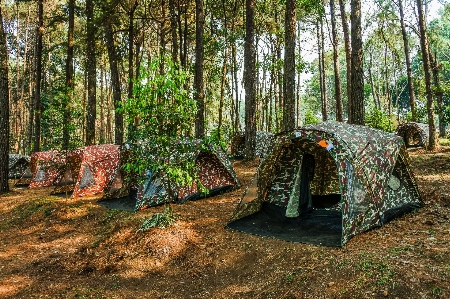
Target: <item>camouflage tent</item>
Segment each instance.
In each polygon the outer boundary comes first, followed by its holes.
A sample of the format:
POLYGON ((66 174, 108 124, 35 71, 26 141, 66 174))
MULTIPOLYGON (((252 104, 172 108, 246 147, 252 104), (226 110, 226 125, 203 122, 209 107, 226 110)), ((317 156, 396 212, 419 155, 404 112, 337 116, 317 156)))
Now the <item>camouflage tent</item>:
POLYGON ((314 125, 309 125, 276 137, 272 151, 262 163, 227 225, 230 228, 263 236, 270 236, 292 241, 342 247, 352 236, 383 224, 395 217, 422 205, 418 188, 408 162, 408 156, 402 139, 395 135, 371 128, 330 121, 314 125))
MULTIPOLYGON (((261 131, 257 131, 256 134, 256 149, 255 147, 256 156, 263 158, 266 156, 271 147, 274 137, 273 133, 261 131)), ((231 156, 237 159, 242 159, 244 156, 245 143, 245 139, 244 132, 238 132, 232 139, 230 146, 230 152, 231 156)))
POLYGON ((36 152, 31 155, 30 169, 32 178, 29 187, 30 188, 54 186, 55 187, 51 194, 65 192, 69 192, 73 190, 79 171, 81 159, 83 152, 83 148, 65 151, 58 151, 54 150, 52 151, 36 152))
POLYGON ((397 129, 396 134, 397 135, 403 138, 405 144, 407 148, 414 147, 427 147, 429 139, 429 128, 428 124, 419 123, 415 122, 405 122, 407 123, 400 124, 397 129))
POLYGON ((66 163, 66 156, 55 150, 45 151, 32 153, 30 161, 30 167, 32 178, 28 188, 32 188, 53 186, 56 181, 60 178, 63 172, 64 167, 66 163))
POLYGON ((107 187, 112 183, 114 179, 120 171, 121 150, 119 145, 107 144, 103 144, 101 145, 93 145, 84 147, 81 161, 78 168, 77 179, 73 192, 72 197, 90 196, 104 192, 107 187))
POLYGON ((9 172, 8 177, 10 179, 17 179, 21 178, 24 173, 26 172, 27 168, 29 168, 30 158, 29 156, 17 154, 9 154, 9 159, 8 168, 9 172))
MULTIPOLYGON (((210 145, 207 148, 200 146, 200 142, 197 142, 198 146, 195 146, 193 151, 189 152, 185 158, 191 160, 195 160, 195 165, 198 170, 198 177, 203 186, 209 190, 208 196, 232 190, 240 187, 236 174, 226 154, 216 146, 210 145)), ((129 183, 119 183, 126 174, 118 173, 120 177, 114 184, 111 184, 110 189, 106 192, 103 203, 107 206, 109 206, 107 202, 115 198, 128 198, 128 200, 133 201, 133 210, 136 211, 149 207, 164 204, 168 199, 167 189, 162 178, 160 173, 153 173, 148 170, 146 180, 141 184, 137 184, 136 192, 130 192, 131 187, 129 183)), ((177 203, 181 203, 186 201, 200 198, 205 196, 199 192, 196 184, 189 186, 178 186, 173 188, 172 200, 177 203)), ((121 204, 126 202, 122 200, 121 204)), ((148 158, 151 159, 151 154, 148 158)))

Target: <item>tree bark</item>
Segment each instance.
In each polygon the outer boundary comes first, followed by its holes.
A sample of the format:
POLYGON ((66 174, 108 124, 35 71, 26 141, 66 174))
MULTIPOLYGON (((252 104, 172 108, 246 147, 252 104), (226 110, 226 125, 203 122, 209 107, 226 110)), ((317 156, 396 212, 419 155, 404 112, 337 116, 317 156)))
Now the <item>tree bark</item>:
POLYGON ((403 4, 402 2, 403 0, 398 1, 399 6, 400 20, 404 49, 405 57, 407 72, 408 84, 410 100, 410 106, 412 118, 412 121, 416 122, 417 120, 415 102, 416 102, 415 97, 413 80, 412 76, 412 72, 410 55, 407 32, 406 32, 404 20, 403 4))
POLYGON ((444 138, 446 137, 446 126, 447 124, 445 120, 444 114, 445 106, 443 97, 444 93, 440 84, 440 80, 439 71, 441 67, 437 60, 437 52, 434 58, 429 48, 429 50, 431 67, 432 71, 434 87, 435 87, 434 92, 436 99, 436 101, 438 108, 439 136, 439 137, 444 138))
POLYGON ((42 113, 41 98, 41 90, 42 68, 42 36, 44 31, 43 22, 43 0, 38 0, 38 21, 36 41, 36 67, 35 71, 36 77, 35 85, 34 110, 34 129, 35 129, 33 150, 36 152, 40 151, 41 127, 41 117, 42 113))
POLYGON ((346 65, 347 73, 346 71, 347 87, 347 110, 348 122, 351 123, 351 118, 350 120, 351 112, 351 101, 352 103, 351 95, 352 91, 351 82, 351 46, 349 34, 349 29, 345 9, 345 4, 344 0, 339 0, 339 4, 340 8, 342 25, 343 31, 345 48, 346 58, 346 65))
POLYGON ((332 38, 333 52, 334 74, 335 97, 336 103, 336 120, 342 122, 343 122, 343 109, 342 96, 340 78, 339 58, 338 53, 338 42, 336 26, 335 9, 335 4, 334 0, 330 0, 330 10, 332 30, 332 38))
POLYGON ((425 18, 423 10, 423 4, 422 0, 417 0, 418 15, 419 19, 420 40, 422 55, 423 65, 425 77, 425 81, 427 104, 427 109, 429 129, 429 137, 428 150, 434 150, 436 146, 436 132, 434 112, 434 107, 432 91, 431 84, 431 76, 430 57, 429 52, 428 39, 426 29, 425 18))
POLYGON ((3 107, 0 110, 0 194, 9 191, 8 179, 9 143, 9 133, 10 135, 9 126, 9 94, 8 71, 8 52, 6 42, 6 37, 3 26, 3 17, 0 5, 0 107, 3 107))
POLYGON ((296 26, 296 0, 286 0, 285 25, 285 40, 284 63, 284 77, 283 81, 284 93, 283 120, 283 124, 282 126, 284 131, 289 131, 295 129, 295 104, 296 100, 295 93, 295 48, 296 26))
POLYGON ((94 21, 94 4, 93 0, 86 0, 86 7, 87 29, 87 42, 86 46, 87 58, 87 68, 88 98, 86 120, 86 146, 95 144, 95 138, 96 130, 95 126, 96 116, 96 85, 97 75, 96 70, 97 66, 96 59, 96 41, 95 43, 96 27, 94 21))
POLYGON ((74 12, 75 0, 69 0, 68 6, 69 10, 68 29, 68 33, 67 40, 68 44, 65 70, 66 80, 65 84, 66 88, 66 97, 64 98, 63 109, 64 120, 63 127, 63 132, 62 149, 68 149, 69 147, 70 138, 69 125, 71 121, 70 118, 69 104, 71 101, 74 86, 73 79, 73 66, 74 44, 74 40, 73 36, 74 32, 74 12))
MULTIPOLYGON (((111 18, 108 18, 105 23, 105 34, 108 52, 109 60, 111 75, 111 83, 113 92, 113 96, 114 108, 116 109, 120 107, 122 101, 121 96, 120 77, 117 63, 118 59, 114 42, 113 30, 112 27, 111 18)), ((116 110, 114 114, 115 116, 115 131, 114 140, 115 144, 122 144, 124 139, 123 120, 123 115, 116 110)))
POLYGON ((203 70, 204 64, 203 60, 204 50, 203 34, 204 26, 204 21, 203 0, 196 0, 196 34, 195 57, 195 65, 194 86, 196 98, 197 106, 197 113, 195 123, 195 138, 204 138, 205 134, 205 129, 204 125, 205 119, 204 94, 203 70))
POLYGON ((352 51, 351 68, 351 108, 350 123, 361 125, 365 125, 364 93, 364 77, 362 60, 363 61, 361 26, 361 0, 351 0, 351 47, 352 51))
POLYGON ((255 158, 256 128, 256 122, 255 118, 256 114, 256 100, 255 79, 256 73, 255 66, 254 24, 255 4, 255 0, 246 0, 246 21, 245 19, 246 33, 244 43, 244 77, 245 99, 245 143, 244 156, 247 161, 255 158))
POLYGON ((328 119, 327 111, 326 90, 325 78, 324 61, 324 51, 323 24, 322 19, 320 16, 317 22, 317 38, 318 52, 319 60, 318 58, 319 66, 319 73, 320 89, 320 93, 322 113, 322 121, 327 121, 328 119))
POLYGON ((178 62, 178 46, 177 27, 177 16, 175 10, 175 4, 174 0, 169 0, 169 2, 170 24, 172 37, 172 59, 174 62, 178 62))

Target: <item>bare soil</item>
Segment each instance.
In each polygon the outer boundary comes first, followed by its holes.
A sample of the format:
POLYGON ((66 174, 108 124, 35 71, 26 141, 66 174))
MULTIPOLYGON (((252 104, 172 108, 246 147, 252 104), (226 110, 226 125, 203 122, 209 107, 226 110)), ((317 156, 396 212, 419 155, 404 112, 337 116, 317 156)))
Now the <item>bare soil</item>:
POLYGON ((174 206, 178 218, 175 225, 165 229, 155 228, 145 232, 137 232, 144 220, 157 212, 162 212, 164 207, 157 207, 134 213, 110 210, 96 203, 99 197, 73 199, 49 195, 52 189, 44 188, 37 190, 15 189, 0 198, 0 298, 267 298, 450 298, 450 147, 440 147, 437 151, 411 150, 410 155, 415 174, 424 199, 424 208, 390 222, 384 226, 354 237, 342 248, 323 247, 264 238, 233 231, 225 227, 257 167, 257 163, 234 162, 234 166, 244 187, 227 194, 174 206))

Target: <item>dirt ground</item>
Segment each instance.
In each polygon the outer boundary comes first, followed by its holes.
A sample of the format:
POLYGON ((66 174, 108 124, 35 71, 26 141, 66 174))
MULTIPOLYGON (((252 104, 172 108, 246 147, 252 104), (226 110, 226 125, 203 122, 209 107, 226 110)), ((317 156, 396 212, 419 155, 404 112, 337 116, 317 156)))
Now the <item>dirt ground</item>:
POLYGON ((0 298, 267 298, 450 298, 450 147, 441 147, 435 152, 420 150, 411 151, 410 155, 425 204, 420 210, 353 238, 342 248, 330 248, 268 239, 233 231, 225 227, 257 165, 235 162, 234 166, 244 187, 227 194, 174 206, 178 219, 175 225, 165 229, 154 228, 145 233, 137 232, 143 221, 154 213, 163 211, 163 207, 152 208, 136 213, 109 210, 97 204, 98 197, 73 199, 50 195, 51 188, 37 190, 15 189, 0 198, 0 298))

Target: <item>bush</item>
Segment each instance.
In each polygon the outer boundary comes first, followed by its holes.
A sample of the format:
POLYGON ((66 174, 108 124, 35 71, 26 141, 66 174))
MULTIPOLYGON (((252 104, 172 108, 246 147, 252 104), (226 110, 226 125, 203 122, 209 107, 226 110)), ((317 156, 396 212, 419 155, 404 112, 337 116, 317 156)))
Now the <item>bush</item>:
POLYGON ((392 120, 389 115, 385 112, 376 108, 372 108, 366 116, 365 122, 367 126, 369 126, 373 128, 382 130, 388 132, 393 132, 395 129, 395 127, 392 120))

